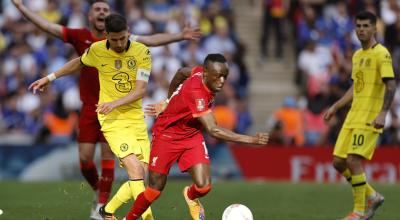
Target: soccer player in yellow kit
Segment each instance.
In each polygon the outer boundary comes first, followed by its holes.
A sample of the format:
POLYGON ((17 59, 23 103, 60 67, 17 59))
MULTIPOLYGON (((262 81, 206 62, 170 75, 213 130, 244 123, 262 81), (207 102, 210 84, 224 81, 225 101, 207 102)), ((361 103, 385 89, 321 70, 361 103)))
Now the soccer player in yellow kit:
POLYGON ((354 83, 344 96, 330 107, 324 115, 325 120, 328 122, 338 109, 351 102, 351 108, 348 113, 335 145, 333 163, 334 168, 343 175, 352 184, 354 203, 354 210, 343 220, 364 220, 371 219, 377 208, 384 203, 384 197, 375 191, 367 182, 365 173, 362 166, 362 160, 371 160, 375 149, 378 138, 384 127, 386 115, 390 108, 396 90, 396 86, 390 53, 385 47, 377 42, 375 38, 377 17, 371 12, 364 11, 357 14, 355 19, 357 36, 361 43, 362 47, 354 53, 352 60, 352 79, 354 83))
MULTIPOLYGON (((129 180, 122 185, 114 197, 104 206, 100 210, 100 214, 106 219, 116 219, 113 215, 117 208, 132 198, 136 198, 144 189, 144 185, 143 180, 149 159, 150 147, 147 131, 147 127, 144 120, 144 114, 142 110, 142 98, 146 91, 151 69, 151 55, 149 49, 143 44, 129 41, 129 34, 125 18, 118 14, 110 14, 105 20, 107 39, 93 43, 81 57, 70 61, 59 70, 32 83, 29 88, 36 92, 37 90, 43 91, 48 83, 57 78, 71 73, 84 66, 96 67, 99 73, 100 87, 100 96, 96 111, 97 111, 101 129, 114 154, 118 157, 122 165, 127 171, 129 180)), ((142 216, 144 220, 149 220, 153 219, 150 207, 142 216)))

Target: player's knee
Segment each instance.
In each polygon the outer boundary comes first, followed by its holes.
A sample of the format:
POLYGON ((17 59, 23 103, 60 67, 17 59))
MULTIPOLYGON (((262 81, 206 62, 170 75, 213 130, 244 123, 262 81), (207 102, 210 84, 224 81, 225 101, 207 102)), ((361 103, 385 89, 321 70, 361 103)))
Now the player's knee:
POLYGON ((333 167, 337 170, 337 171, 342 172, 345 170, 346 170, 347 164, 346 165, 346 160, 342 159, 337 159, 335 158, 332 162, 333 167))
POLYGON ((210 192, 212 187, 211 188, 211 184, 208 184, 208 185, 201 187, 197 187, 199 186, 195 185, 196 191, 197 191, 199 195, 203 196, 209 193, 210 192))
POLYGON ((146 199, 150 202, 152 202, 156 200, 161 195, 161 191, 159 191, 159 190, 148 187, 147 187, 145 191, 144 190, 144 195, 146 199))
POLYGON ((361 157, 357 155, 358 156, 350 156, 346 159, 346 163, 347 167, 349 167, 350 171, 353 168, 357 168, 361 166, 362 165, 361 161, 362 161, 361 157))

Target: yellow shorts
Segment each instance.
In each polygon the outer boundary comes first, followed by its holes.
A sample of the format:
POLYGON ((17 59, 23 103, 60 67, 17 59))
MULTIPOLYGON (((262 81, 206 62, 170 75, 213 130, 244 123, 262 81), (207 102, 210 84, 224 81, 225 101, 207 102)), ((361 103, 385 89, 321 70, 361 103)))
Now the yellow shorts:
POLYGON ((148 137, 147 128, 146 124, 143 125, 139 124, 134 124, 127 127, 121 128, 117 128, 106 131, 103 131, 104 136, 109 144, 112 151, 119 159, 123 158, 131 154, 135 154, 138 159, 143 162, 147 163, 149 162, 150 148, 150 142, 148 137))
POLYGON ((335 146, 333 154, 334 155, 341 158, 347 158, 347 154, 355 154, 360 155, 369 160, 372 158, 376 145, 380 133, 371 130, 355 129, 350 129, 342 128, 340 132, 337 140, 335 146))

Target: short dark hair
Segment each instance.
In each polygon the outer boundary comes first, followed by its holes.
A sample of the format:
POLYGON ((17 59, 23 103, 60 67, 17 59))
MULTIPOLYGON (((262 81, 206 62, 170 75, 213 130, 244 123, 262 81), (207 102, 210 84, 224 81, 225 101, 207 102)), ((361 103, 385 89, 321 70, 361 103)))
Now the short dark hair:
POLYGON ((227 62, 225 57, 221 54, 208 54, 205 59, 203 65, 204 68, 206 68, 208 64, 208 63, 212 62, 216 62, 225 63, 227 62))
POLYGON ((89 4, 90 2, 90 6, 91 6, 96 3, 101 2, 108 4, 109 4, 107 0, 90 0, 89 4))
POLYGON ((376 25, 377 21, 377 16, 373 13, 369 11, 362 11, 358 13, 357 14, 355 18, 357 20, 369 20, 371 24, 376 25))
POLYGON ((108 33, 113 32, 117 33, 122 31, 127 30, 127 22, 125 18, 121 15, 116 13, 112 13, 105 18, 105 24, 106 32, 108 33))

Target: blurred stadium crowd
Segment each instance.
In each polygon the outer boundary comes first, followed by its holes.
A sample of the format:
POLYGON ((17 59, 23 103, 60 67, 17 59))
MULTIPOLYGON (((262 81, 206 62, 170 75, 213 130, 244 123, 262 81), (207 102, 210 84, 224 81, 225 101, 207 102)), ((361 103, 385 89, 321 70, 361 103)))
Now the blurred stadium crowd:
MULTIPOLYGON (((353 16, 362 9, 373 11, 379 16, 377 39, 391 51, 396 74, 400 58, 399 38, 400 28, 400 0, 259 0, 263 4, 261 21, 263 25, 260 37, 260 61, 263 62, 271 56, 268 52, 268 43, 273 43, 274 56, 280 59, 290 55, 284 53, 284 42, 293 39, 293 49, 296 61, 295 82, 299 89, 299 95, 285 98, 283 104, 267 122, 267 128, 271 133, 271 143, 276 144, 303 146, 324 146, 334 144, 346 113, 344 108, 328 126, 323 121, 324 110, 342 96, 351 85, 351 56, 360 45, 354 33, 353 16)), ((245 46, 240 40, 235 30, 235 21, 231 1, 227 0, 109 0, 112 9, 128 18, 131 32, 136 35, 146 35, 163 32, 178 33, 185 23, 200 27, 204 37, 198 42, 181 42, 159 47, 152 47, 153 67, 151 78, 144 104, 153 103, 165 98, 169 82, 176 70, 181 67, 201 64, 206 54, 216 52, 224 54, 229 61, 230 71, 228 82, 223 91, 217 97, 214 111, 218 122, 229 129, 233 129, 240 133, 246 133, 252 125, 252 120, 247 103, 250 74, 244 60, 245 46)), ((12 141, 26 141, 30 143, 68 143, 74 141, 80 106, 77 75, 62 78, 54 82, 48 92, 40 96, 34 95, 27 91, 27 86, 35 80, 57 69, 76 55, 72 47, 46 34, 24 19, 9 0, 0 0, 0 135, 10 137, 12 141)), ((49 20, 73 28, 87 27, 88 1, 70 0, 31 0, 24 2, 27 6, 49 20)), ((399 117, 400 113, 400 94, 397 94, 383 134, 380 140, 381 145, 396 145, 400 143, 399 117)), ((152 125, 152 119, 148 119, 148 123, 152 125)))
MULTIPOLYGON (((48 91, 40 96, 34 95, 27 90, 28 85, 37 79, 59 68, 69 60, 77 56, 72 47, 58 39, 52 37, 37 28, 23 17, 9 0, 1 0, 0 5, 0 134, 3 134, 3 140, 11 138, 11 142, 27 141, 29 143, 67 143, 75 141, 75 135, 80 106, 78 86, 78 75, 64 77, 52 83, 48 91)), ((251 117, 247 110, 247 104, 245 100, 248 94, 249 73, 243 61, 244 47, 235 34, 232 7, 229 0, 153 0, 149 1, 141 0, 109 0, 111 7, 114 11, 126 16, 131 32, 136 35, 146 35, 165 32, 178 33, 185 24, 200 27, 203 35, 199 42, 189 41, 175 43, 165 46, 151 48, 153 63, 152 74, 144 104, 157 102, 166 97, 169 82, 178 68, 185 66, 201 65, 207 53, 223 53, 230 64, 230 74, 227 85, 216 100, 216 112, 219 122, 232 129, 236 128, 240 132, 245 132, 251 124, 251 117)), ((30 0, 24 2, 28 7, 50 21, 74 28, 87 27, 87 13, 90 5, 88 1, 72 0, 30 0)), ((152 118, 147 122, 152 125, 152 118)))
MULTIPOLYGON (((294 47, 296 62, 295 82, 298 86, 301 94, 297 97, 286 97, 281 108, 277 109, 271 119, 267 121, 267 126, 271 129, 272 143, 301 146, 319 146, 334 145, 348 109, 343 109, 338 112, 337 117, 328 124, 324 124, 323 115, 325 110, 342 96, 352 84, 351 80, 352 54, 361 46, 354 31, 354 15, 361 10, 370 10, 379 16, 377 40, 388 48, 392 55, 395 74, 399 71, 400 52, 399 48, 400 18, 400 1, 394 0, 322 0, 320 1, 290 1, 290 4, 281 4, 287 12, 285 16, 281 16, 273 5, 266 7, 264 13, 269 21, 270 26, 278 25, 282 22, 290 22, 292 37, 285 30, 275 34, 281 39, 290 38, 296 39, 294 47)), ((400 113, 400 94, 396 94, 391 111, 387 118, 384 132, 380 139, 380 144, 394 146, 400 143, 399 117, 400 113)), ((280 48, 281 40, 277 40, 275 44, 280 48)), ((275 56, 282 56, 277 49, 275 56)), ((279 31, 279 27, 271 30, 279 31)))

